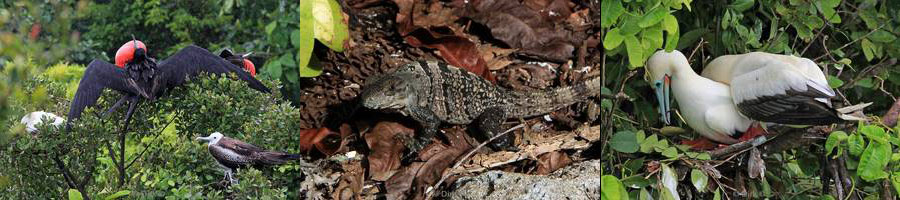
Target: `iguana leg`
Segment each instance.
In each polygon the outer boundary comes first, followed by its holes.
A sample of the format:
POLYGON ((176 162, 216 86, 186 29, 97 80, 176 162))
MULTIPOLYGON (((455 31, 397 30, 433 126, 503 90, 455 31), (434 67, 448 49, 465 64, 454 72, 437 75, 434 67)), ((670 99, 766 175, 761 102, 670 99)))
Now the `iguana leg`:
MULTIPOLYGON (((477 126, 482 136, 488 139, 493 138, 497 134, 501 133, 500 126, 506 119, 506 112, 499 107, 492 107, 484 110, 480 116, 476 120, 477 126)), ((495 150, 501 150, 516 151, 519 149, 512 145, 511 144, 511 138, 509 134, 507 134, 498 138, 489 145, 495 150)))
POLYGON ((435 136, 438 131, 439 126, 441 121, 430 110, 426 109, 418 109, 418 111, 411 112, 411 116, 419 122, 424 130, 422 132, 419 136, 414 139, 408 141, 406 145, 412 152, 416 152, 420 150, 430 143, 435 136))

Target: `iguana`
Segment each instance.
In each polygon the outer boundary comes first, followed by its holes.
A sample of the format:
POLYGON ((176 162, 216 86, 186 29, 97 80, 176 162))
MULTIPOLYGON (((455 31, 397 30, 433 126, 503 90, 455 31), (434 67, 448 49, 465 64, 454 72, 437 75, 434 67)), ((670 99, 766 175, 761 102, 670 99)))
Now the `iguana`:
MULTIPOLYGON (((368 78, 360 96, 361 105, 366 108, 386 112, 395 112, 412 118, 421 124, 425 131, 418 138, 406 144, 414 152, 424 147, 436 133, 440 123, 459 124, 468 124, 474 121, 476 126, 487 139, 499 132, 501 123, 510 118, 522 118, 542 115, 586 99, 590 96, 600 92, 601 82, 598 77, 573 86, 539 91, 512 91, 499 87, 475 74, 444 63, 428 61, 419 61, 410 63, 384 75, 368 78)), ((490 145, 495 149, 515 150, 510 144, 509 136, 497 138, 497 141, 490 145)))

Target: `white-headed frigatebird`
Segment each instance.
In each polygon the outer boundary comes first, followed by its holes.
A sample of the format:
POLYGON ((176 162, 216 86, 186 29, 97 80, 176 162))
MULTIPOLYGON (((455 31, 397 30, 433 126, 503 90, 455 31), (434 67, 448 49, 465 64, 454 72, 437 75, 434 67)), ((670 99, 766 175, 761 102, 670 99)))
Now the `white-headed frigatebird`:
POLYGON ((141 41, 133 40, 119 48, 115 57, 116 65, 100 60, 94 60, 88 66, 71 103, 68 117, 73 121, 79 118, 86 107, 95 105, 103 90, 110 89, 122 93, 123 97, 116 102, 106 113, 110 113, 127 101, 129 105, 125 120, 124 130, 126 130, 136 107, 142 99, 154 100, 173 88, 183 85, 188 78, 197 76, 203 73, 218 75, 229 73, 234 73, 242 80, 248 83, 249 87, 264 93, 270 93, 270 89, 265 86, 242 68, 202 48, 193 45, 185 47, 166 59, 158 63, 147 55, 147 48, 141 41))

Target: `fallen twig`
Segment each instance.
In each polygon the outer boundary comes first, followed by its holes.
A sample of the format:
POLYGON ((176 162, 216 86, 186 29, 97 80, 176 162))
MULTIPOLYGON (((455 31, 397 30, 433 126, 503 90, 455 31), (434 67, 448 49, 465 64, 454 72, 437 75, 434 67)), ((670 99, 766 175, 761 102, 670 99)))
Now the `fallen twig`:
POLYGON ((496 139, 503 136, 512 131, 525 127, 525 124, 520 124, 513 127, 501 133, 496 135, 489 139, 483 142, 478 146, 469 151, 469 152, 454 164, 454 166, 449 169, 445 175, 443 175, 439 181, 431 187, 431 189, 426 191, 426 199, 431 199, 432 195, 437 189, 449 176, 453 174, 454 169, 458 168, 462 163, 466 161, 472 156, 479 150, 496 139))

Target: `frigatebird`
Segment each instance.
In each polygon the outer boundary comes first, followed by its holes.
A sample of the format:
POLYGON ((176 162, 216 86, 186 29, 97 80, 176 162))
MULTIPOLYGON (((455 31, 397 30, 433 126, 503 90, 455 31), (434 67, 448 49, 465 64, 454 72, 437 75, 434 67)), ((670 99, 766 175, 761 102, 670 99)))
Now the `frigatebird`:
POLYGON ((307 167, 313 166, 303 161, 301 155, 274 151, 268 151, 248 143, 236 139, 225 137, 221 132, 215 132, 206 137, 197 137, 196 140, 208 141, 207 147, 210 154, 221 168, 225 171, 225 178, 232 183, 236 183, 233 177, 233 171, 246 166, 261 167, 282 164, 289 161, 298 160, 303 165, 307 167))
POLYGON ((235 53, 231 50, 226 48, 220 52, 219 56, 227 60, 233 64, 243 67, 244 70, 250 74, 255 77, 256 73, 255 65, 247 58, 252 54, 252 52, 244 53, 235 53))
POLYGON ((88 66, 70 105, 69 118, 73 120, 79 118, 86 107, 95 105, 103 90, 110 89, 122 93, 123 97, 116 102, 106 113, 110 113, 123 103, 128 101, 129 107, 125 117, 125 131, 136 107, 143 99, 154 100, 173 88, 183 85, 188 78, 197 76, 203 73, 219 75, 229 73, 234 73, 242 80, 248 83, 249 87, 265 93, 270 93, 270 90, 259 81, 239 67, 205 49, 191 45, 180 50, 168 58, 158 63, 147 55, 147 48, 141 41, 133 40, 120 47, 116 55, 116 65, 100 60, 94 60, 88 66))

